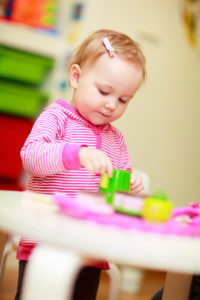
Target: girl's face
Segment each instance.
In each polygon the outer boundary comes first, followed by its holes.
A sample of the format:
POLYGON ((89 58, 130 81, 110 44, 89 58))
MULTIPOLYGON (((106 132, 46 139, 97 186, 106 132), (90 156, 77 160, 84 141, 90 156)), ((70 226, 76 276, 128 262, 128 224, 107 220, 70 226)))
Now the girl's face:
POLYGON ((123 114, 129 102, 133 97, 137 90, 142 80, 142 72, 139 67, 120 58, 116 55, 111 58, 108 54, 104 54, 96 60, 94 64, 90 65, 86 63, 81 67, 78 65, 72 65, 70 72, 70 82, 74 90, 73 98, 71 103, 83 117, 95 125, 103 125, 114 121, 120 118, 123 114))

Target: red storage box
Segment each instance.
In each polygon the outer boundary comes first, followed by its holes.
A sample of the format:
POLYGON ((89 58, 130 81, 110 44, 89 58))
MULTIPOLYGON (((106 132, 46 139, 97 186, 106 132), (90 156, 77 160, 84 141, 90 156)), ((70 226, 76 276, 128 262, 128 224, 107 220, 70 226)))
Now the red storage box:
POLYGON ((16 179, 20 177, 23 168, 20 156, 20 151, 27 137, 30 132, 33 125, 33 121, 28 119, 23 119, 23 118, 4 115, 0 115, 0 177, 12 179, 16 179))
POLYGON ((23 191, 24 189, 18 182, 11 180, 4 180, 0 179, 0 190, 4 190, 19 191, 23 191))

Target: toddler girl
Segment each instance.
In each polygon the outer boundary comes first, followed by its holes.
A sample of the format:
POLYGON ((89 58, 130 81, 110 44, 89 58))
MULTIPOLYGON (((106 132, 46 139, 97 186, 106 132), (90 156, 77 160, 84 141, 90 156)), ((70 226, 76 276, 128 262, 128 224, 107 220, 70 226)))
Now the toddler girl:
MULTIPOLYGON (((59 99, 44 110, 36 121, 21 151, 21 156, 24 167, 29 175, 27 190, 35 193, 52 194, 56 192, 62 192, 74 197, 77 191, 98 191, 101 175, 106 172, 112 177, 113 168, 131 171, 131 163, 125 141, 121 132, 110 124, 122 116, 129 103, 145 78, 145 59, 137 43, 124 34, 109 30, 98 30, 87 38, 77 50, 74 57, 69 66, 69 76, 70 84, 73 89, 73 95, 70 103, 59 99)), ((108 262, 99 262, 98 266, 86 266, 78 277, 74 292, 73 299, 92 300, 96 298, 100 273, 100 269, 109 269, 108 262)), ((19 275, 17 295, 15 299, 19 300, 24 271, 31 252, 36 243, 27 237, 23 237, 20 241, 17 252, 17 259, 19 259, 19 275)), ((131 180, 131 190, 135 193, 143 192, 142 180, 132 173, 131 180)))

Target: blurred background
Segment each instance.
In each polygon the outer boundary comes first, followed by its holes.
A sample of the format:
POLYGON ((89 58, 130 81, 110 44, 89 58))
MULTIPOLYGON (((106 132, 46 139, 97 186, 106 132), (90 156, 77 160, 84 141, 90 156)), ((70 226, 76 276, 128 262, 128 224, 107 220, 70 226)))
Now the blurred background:
POLYGON ((155 0, 149 1, 123 0, 87 0, 83 1, 65 0, 0 0, 0 160, 0 189, 24 190, 26 180, 26 175, 23 171, 19 155, 20 150, 35 120, 42 108, 58 98, 70 101, 71 91, 68 85, 66 66, 76 46, 92 32, 97 29, 108 28, 123 32, 139 42, 146 57, 147 65, 147 79, 130 104, 123 118, 114 124, 124 133, 134 168, 145 171, 150 176, 151 192, 162 189, 167 193, 169 198, 178 205, 182 205, 192 201, 199 201, 200 139, 200 0, 155 0))

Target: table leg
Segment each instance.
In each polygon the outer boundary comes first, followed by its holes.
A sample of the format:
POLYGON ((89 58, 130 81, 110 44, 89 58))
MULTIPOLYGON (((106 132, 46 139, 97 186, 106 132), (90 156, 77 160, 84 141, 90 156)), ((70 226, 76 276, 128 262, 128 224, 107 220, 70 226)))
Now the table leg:
POLYGON ((3 275, 5 264, 7 254, 6 249, 8 237, 8 234, 4 232, 0 231, 0 285, 3 277, 3 275))
POLYGON ((73 285, 78 274, 84 263, 84 261, 81 257, 74 253, 63 249, 48 246, 40 245, 35 248, 32 255, 26 270, 22 293, 22 300, 42 300, 46 299, 51 300, 70 300, 72 293, 73 289, 73 285))
POLYGON ((7 233, 0 231, 0 265, 1 265, 3 257, 4 251, 5 246, 7 241, 8 235, 7 233))
POLYGON ((192 275, 190 274, 183 274, 168 272, 166 276, 165 284, 164 289, 162 300, 188 300, 191 286, 192 280, 192 275))

